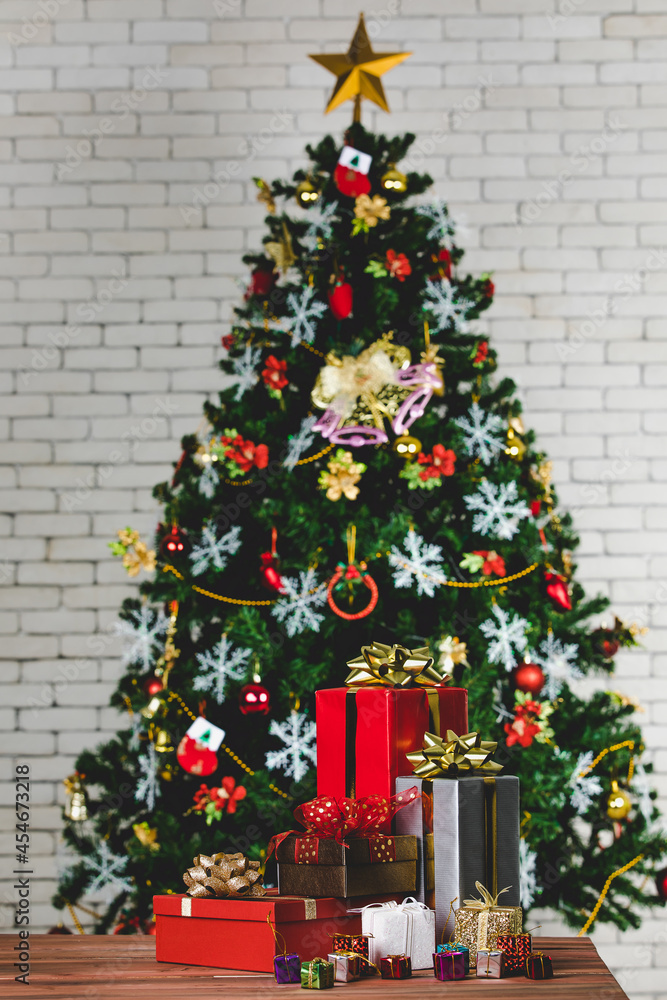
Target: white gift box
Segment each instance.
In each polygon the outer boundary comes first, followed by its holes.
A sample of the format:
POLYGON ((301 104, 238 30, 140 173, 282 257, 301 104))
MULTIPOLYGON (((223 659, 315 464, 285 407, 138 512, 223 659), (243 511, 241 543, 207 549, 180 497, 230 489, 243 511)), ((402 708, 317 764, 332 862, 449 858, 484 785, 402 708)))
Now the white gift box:
POLYGON ((403 954, 410 958, 413 970, 432 968, 435 949, 435 912, 412 897, 408 897, 400 904, 393 902, 370 904, 353 912, 360 912, 362 916, 362 933, 369 936, 369 960, 379 966, 381 958, 391 955, 403 954))

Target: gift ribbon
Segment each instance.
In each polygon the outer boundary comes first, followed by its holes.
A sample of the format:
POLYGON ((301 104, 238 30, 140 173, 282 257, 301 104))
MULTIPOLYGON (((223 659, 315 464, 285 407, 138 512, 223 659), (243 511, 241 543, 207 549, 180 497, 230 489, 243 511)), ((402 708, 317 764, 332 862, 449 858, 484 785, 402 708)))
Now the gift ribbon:
POLYGON ((424 736, 424 745, 422 749, 410 752, 406 755, 413 767, 415 777, 430 780, 447 776, 453 777, 462 772, 472 771, 476 773, 497 774, 503 767, 490 759, 497 747, 497 742, 483 741, 478 733, 474 732, 459 736, 449 729, 445 740, 437 734, 427 732, 424 736))
POLYGON ((313 989, 313 981, 316 970, 317 972, 317 978, 320 979, 320 970, 314 968, 317 966, 331 964, 321 957, 317 957, 308 963, 308 988, 313 989))
POLYGON ((239 852, 235 854, 217 853, 211 856, 199 854, 194 857, 193 864, 183 875, 188 895, 194 897, 242 898, 263 896, 266 891, 261 882, 260 861, 251 861, 239 852))
POLYGON ((270 912, 267 916, 267 922, 272 932, 275 942, 277 948, 282 948, 282 957, 287 957, 286 944, 285 938, 281 933, 277 931, 272 922, 270 912), (278 939, 279 937, 282 941, 282 947, 278 939))
POLYGON ((347 686, 360 687, 378 686, 391 687, 412 687, 416 685, 427 687, 442 685, 450 679, 443 668, 436 666, 427 646, 411 650, 400 644, 391 645, 374 642, 369 646, 361 646, 361 654, 347 662, 350 672, 345 682, 347 686))
POLYGON ((477 950, 484 950, 487 944, 489 915, 492 910, 504 908, 498 906, 498 900, 499 896, 508 891, 512 887, 507 887, 492 896, 490 892, 477 880, 475 885, 482 898, 464 900, 464 906, 479 911, 479 917, 477 923, 477 950))
POLYGON ((298 838, 295 847, 295 863, 304 862, 318 864, 318 848, 320 839, 331 839, 346 847, 345 837, 366 838, 379 841, 378 850, 370 850, 370 862, 391 860, 391 850, 394 846, 394 838, 385 838, 379 828, 391 821, 398 811, 413 802, 420 795, 418 787, 414 786, 388 799, 379 795, 371 795, 361 799, 345 798, 338 799, 324 794, 294 809, 294 818, 304 826, 305 830, 292 830, 272 836, 266 858, 289 836, 294 835, 298 838), (388 858, 379 847, 391 840, 388 858))
POLYGON ((526 970, 526 974, 530 977, 531 969, 530 964, 531 960, 540 960, 542 974, 542 978, 545 977, 544 954, 543 952, 534 952, 525 959, 526 970))
POLYGON ((404 954, 394 954, 390 955, 387 955, 386 958, 390 965, 391 978, 400 978, 401 962, 405 962, 408 957, 404 954))

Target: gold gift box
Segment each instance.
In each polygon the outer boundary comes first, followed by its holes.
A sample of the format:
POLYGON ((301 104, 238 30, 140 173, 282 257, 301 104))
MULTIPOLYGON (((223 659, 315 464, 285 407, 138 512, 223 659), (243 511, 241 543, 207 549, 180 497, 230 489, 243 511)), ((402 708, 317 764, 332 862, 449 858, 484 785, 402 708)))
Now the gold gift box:
POLYGON ((496 950, 498 935, 507 934, 515 935, 522 933, 522 907, 511 907, 493 906, 489 910, 465 905, 455 912, 455 940, 469 948, 471 967, 476 965, 477 949, 496 950))

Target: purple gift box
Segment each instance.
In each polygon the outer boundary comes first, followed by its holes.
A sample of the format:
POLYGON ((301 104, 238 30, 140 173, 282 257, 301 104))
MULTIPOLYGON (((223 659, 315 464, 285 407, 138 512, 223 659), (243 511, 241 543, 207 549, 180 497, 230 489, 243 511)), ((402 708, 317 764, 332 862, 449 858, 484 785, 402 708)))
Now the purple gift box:
POLYGON ((437 952, 433 954, 434 976, 441 981, 447 981, 460 979, 464 979, 466 974, 466 957, 462 952, 437 952))
POLYGON ((286 954, 274 956, 274 971, 277 984, 301 984, 301 960, 297 954, 286 954))

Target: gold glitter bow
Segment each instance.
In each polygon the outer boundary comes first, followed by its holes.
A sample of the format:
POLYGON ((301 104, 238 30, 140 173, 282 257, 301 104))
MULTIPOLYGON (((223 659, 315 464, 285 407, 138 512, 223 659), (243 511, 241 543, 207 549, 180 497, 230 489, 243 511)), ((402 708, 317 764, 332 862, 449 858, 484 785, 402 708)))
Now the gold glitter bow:
POLYGON ((512 887, 507 887, 501 890, 494 896, 477 880, 474 885, 482 898, 478 899, 473 898, 464 900, 464 906, 483 911, 489 911, 498 905, 498 900, 499 896, 508 891, 512 887))
POLYGON ((497 746, 497 742, 483 741, 478 733, 474 732, 460 736, 448 729, 446 740, 433 733, 425 733, 423 748, 405 755, 413 766, 415 777, 430 780, 448 775, 453 776, 463 771, 472 771, 495 775, 502 770, 502 766, 492 761, 491 757, 497 746))
POLYGON ((445 683, 450 678, 440 668, 436 667, 427 646, 411 650, 400 644, 391 646, 383 643, 374 642, 369 646, 362 647, 360 655, 347 662, 350 672, 345 682, 347 686, 364 687, 375 686, 398 687, 411 687, 415 685, 431 687, 445 683))
POLYGON ((262 896, 267 892, 261 883, 263 876, 259 871, 260 862, 250 860, 239 852, 235 854, 218 853, 212 856, 200 854, 193 859, 194 867, 188 869, 182 876, 187 888, 187 892, 190 896, 208 898, 213 897, 226 898, 257 897, 262 896))

